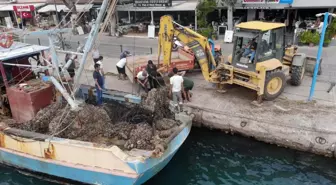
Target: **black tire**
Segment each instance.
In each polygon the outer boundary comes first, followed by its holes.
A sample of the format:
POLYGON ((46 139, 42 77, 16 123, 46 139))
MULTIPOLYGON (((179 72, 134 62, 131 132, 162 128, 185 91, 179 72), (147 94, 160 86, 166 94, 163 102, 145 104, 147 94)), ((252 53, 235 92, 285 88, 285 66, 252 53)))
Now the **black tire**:
POLYGON ((264 94, 263 99, 266 100, 273 100, 277 98, 284 90, 286 82, 286 78, 284 73, 282 71, 278 70, 274 71, 272 71, 267 73, 265 83, 264 90, 264 94), (276 92, 270 92, 268 91, 268 87, 269 83, 273 80, 277 80, 281 81, 281 82, 275 91, 276 92))
POLYGON ((305 70, 305 66, 292 66, 291 73, 291 77, 290 81, 293 86, 297 86, 301 85, 302 82, 304 77, 305 70))

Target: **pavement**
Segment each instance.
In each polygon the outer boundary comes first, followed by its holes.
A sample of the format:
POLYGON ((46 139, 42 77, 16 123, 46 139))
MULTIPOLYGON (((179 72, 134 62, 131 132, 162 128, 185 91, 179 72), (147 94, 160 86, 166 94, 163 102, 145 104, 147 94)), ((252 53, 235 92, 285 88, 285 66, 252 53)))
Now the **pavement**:
MULTIPOLYGON (((153 39, 134 37, 122 37, 118 38, 109 36, 106 34, 102 34, 97 40, 100 52, 104 57, 103 63, 105 72, 113 74, 117 73, 115 65, 119 58, 121 51, 126 50, 130 51, 133 55, 140 55, 157 54, 157 39, 153 39)), ((334 88, 330 90, 332 83, 336 81, 336 65, 335 61, 336 57, 336 46, 332 46, 323 48, 322 56, 323 60, 322 65, 322 75, 318 76, 314 99, 324 104, 335 104, 334 88)), ((304 81, 300 87, 294 87, 289 85, 286 87, 282 97, 294 100, 306 101, 309 94, 311 79, 310 77, 305 77, 304 81)), ((65 34, 64 37, 67 43, 70 43, 71 47, 69 50, 75 50, 78 46, 78 42, 83 43, 85 42, 87 35, 74 35, 65 34)), ((117 82, 110 76, 106 84, 108 88, 120 90, 125 88, 130 92, 134 87, 126 82, 117 82), (113 82, 109 86, 109 81, 113 82), (121 87, 120 85, 124 86, 126 87, 121 87)), ((49 45, 47 36, 43 35, 34 36, 32 35, 26 37, 26 42, 33 44, 49 45)), ((223 41, 219 40, 215 44, 221 44, 223 55, 227 56, 232 53, 233 48, 233 44, 224 43, 223 41)), ((309 47, 305 46, 303 47, 299 47, 299 52, 305 53, 308 56, 312 56, 316 57, 318 48, 316 47, 309 47)), ((202 83, 205 81, 200 73, 191 75, 197 83, 202 83)), ((85 68, 88 71, 93 70, 93 64, 92 59, 88 59, 85 68)), ((91 73, 87 78, 89 82, 91 78, 91 73)), ((196 87, 195 91, 197 91, 196 87)))
MULTIPOLYGON (((110 74, 106 76, 106 88, 116 90, 127 92, 133 94, 137 94, 138 90, 138 86, 135 84, 133 84, 129 81, 118 80, 116 76, 117 74, 116 64, 119 60, 119 58, 104 58, 103 65, 104 72, 110 74)), ((286 88, 280 97, 284 99, 297 101, 304 102, 308 100, 311 84, 312 78, 306 75, 301 85, 297 87, 287 84, 286 88)), ((332 88, 332 83, 327 81, 317 81, 315 89, 314 100, 318 103, 324 105, 332 106, 336 105, 336 89, 332 88)), ((192 92, 197 96, 200 92, 200 94, 208 93, 203 90, 209 90, 211 95, 213 93, 214 89, 211 84, 205 81, 201 73, 202 72, 195 72, 191 73, 187 73, 186 75, 194 80, 196 85, 192 92)), ((254 101, 256 97, 256 93, 248 89, 241 87, 233 86, 228 87, 227 94, 236 94, 237 97, 244 99, 248 103, 254 101)), ((93 78, 92 80, 93 63, 90 58, 86 64, 84 75, 82 75, 81 83, 89 85, 94 85, 93 78)), ((195 102, 192 102, 197 104, 198 97, 195 102)), ((222 101, 226 100, 224 98, 222 101)))

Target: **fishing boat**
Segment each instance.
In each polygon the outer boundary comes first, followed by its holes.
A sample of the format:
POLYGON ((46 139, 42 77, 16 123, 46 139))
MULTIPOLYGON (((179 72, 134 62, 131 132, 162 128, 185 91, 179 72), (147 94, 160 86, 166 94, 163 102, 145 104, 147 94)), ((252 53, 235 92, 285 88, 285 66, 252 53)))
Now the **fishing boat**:
MULTIPOLYGON (((7 126, 9 125, 0 121, 0 164, 11 166, 20 169, 39 174, 72 181, 89 184, 116 185, 133 185, 142 184, 151 178, 166 166, 184 142, 190 133, 192 122, 192 116, 182 113, 177 113, 174 120, 179 120, 181 124, 175 127, 171 135, 163 140, 164 144, 164 148, 156 148, 152 150, 146 150, 133 148, 132 150, 124 149, 118 145, 104 145, 99 143, 58 137, 53 135, 34 132, 7 126)), ((50 86, 43 86, 37 85, 38 89, 26 83, 16 84, 15 88, 11 88, 5 66, 11 66, 20 69, 20 67, 32 67, 32 64, 27 60, 23 60, 27 63, 18 63, 16 59, 28 56, 31 58, 43 58, 43 50, 49 50, 51 54, 51 60, 42 62, 38 61, 34 71, 37 69, 44 74, 39 78, 34 80, 42 79, 52 84, 52 88, 57 89, 73 110, 77 109, 80 105, 64 87, 60 74, 68 76, 67 69, 71 64, 73 60, 70 60, 63 65, 59 64, 55 47, 50 39, 50 47, 29 46, 25 44, 12 42, 13 45, 0 51, 0 68, 2 79, 5 85, 6 90, 5 94, 1 94, 1 98, 5 96, 9 99, 10 108, 14 118, 23 122, 29 120, 41 109, 49 104, 52 91, 50 86), (16 62, 9 62, 15 58, 16 62), (49 76, 49 70, 53 71, 49 76), (58 76, 61 80, 57 80, 58 76)), ((74 88, 82 97, 87 96, 89 87, 79 86, 79 80, 85 64, 88 53, 91 50, 93 43, 97 36, 99 28, 94 28, 89 35, 84 50, 81 61, 74 80, 74 88)), ((108 93, 104 93, 103 98, 117 102, 127 104, 131 103, 136 104, 141 102, 140 98, 123 92, 109 91, 108 93)), ((100 25, 102 19, 107 8, 109 0, 104 0, 103 2, 95 25, 100 25)), ((49 35, 63 31, 55 29, 43 31, 49 35)), ((110 4, 109 13, 112 13, 117 1, 113 0, 110 4)), ((0 109, 4 107, 4 101, 1 101, 0 109)), ((25 75, 18 83, 26 80, 25 75)), ((14 81, 17 80, 14 76, 14 81)))
MULTIPOLYGON (((151 178, 166 166, 181 146, 187 137, 191 129, 192 121, 191 117, 185 114, 181 113, 176 115, 176 119, 183 123, 175 130, 173 137, 167 139, 167 147, 163 154, 158 157, 155 156, 155 150, 151 151, 135 149, 128 151, 123 150, 116 146, 100 146, 94 143, 53 137, 46 135, 7 127, 0 124, 0 163, 17 168, 52 176, 67 180, 91 184, 114 185, 131 185, 142 184, 151 178)), ((129 95, 119 92, 116 94, 110 94, 109 97, 114 97, 120 101, 129 99, 129 95)))

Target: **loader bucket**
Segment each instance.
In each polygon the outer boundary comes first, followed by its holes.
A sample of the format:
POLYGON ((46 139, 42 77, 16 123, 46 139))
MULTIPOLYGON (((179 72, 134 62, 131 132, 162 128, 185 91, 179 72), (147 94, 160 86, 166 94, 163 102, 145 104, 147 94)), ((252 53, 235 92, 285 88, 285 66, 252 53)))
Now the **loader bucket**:
MULTIPOLYGON (((306 58, 306 66, 305 70, 307 74, 312 76, 314 72, 315 67, 317 59, 316 57, 308 56, 306 58)), ((320 61, 318 75, 321 75, 322 73, 322 63, 323 59, 321 57, 320 61)))

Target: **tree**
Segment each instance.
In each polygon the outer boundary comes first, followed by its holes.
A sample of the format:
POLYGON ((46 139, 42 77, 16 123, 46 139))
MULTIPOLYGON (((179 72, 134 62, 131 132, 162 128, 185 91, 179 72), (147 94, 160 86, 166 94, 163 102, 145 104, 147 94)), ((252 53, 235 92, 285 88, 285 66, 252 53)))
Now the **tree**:
POLYGON ((228 30, 233 30, 233 9, 235 5, 237 2, 237 0, 219 0, 218 4, 221 4, 222 6, 226 5, 228 7, 227 12, 227 20, 228 30))
POLYGON ((206 37, 211 37, 213 29, 209 24, 207 21, 207 15, 215 10, 217 6, 216 1, 212 0, 204 0, 200 2, 197 7, 197 24, 199 29, 200 27, 199 32, 200 34, 206 37))

